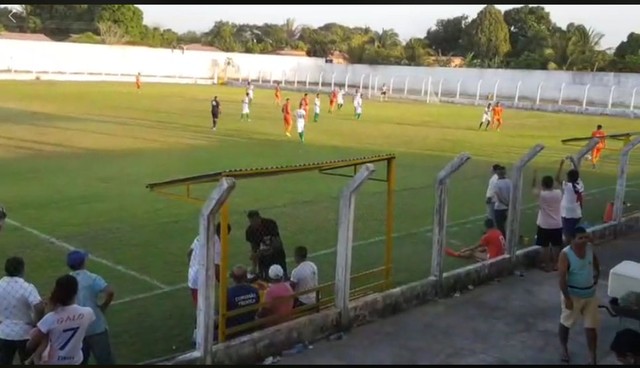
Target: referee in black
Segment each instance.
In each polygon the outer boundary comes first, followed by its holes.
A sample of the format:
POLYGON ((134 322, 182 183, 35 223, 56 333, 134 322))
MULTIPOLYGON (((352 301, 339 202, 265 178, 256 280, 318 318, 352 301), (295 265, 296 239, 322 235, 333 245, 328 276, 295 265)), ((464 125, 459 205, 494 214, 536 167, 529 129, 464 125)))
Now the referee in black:
POLYGON ((249 224, 245 231, 246 240, 251 246, 251 259, 258 279, 263 280, 268 280, 268 271, 271 266, 275 264, 280 265, 284 271, 284 278, 288 281, 286 255, 277 223, 273 219, 263 218, 257 210, 252 210, 247 213, 249 224))
POLYGON ((211 105, 212 125, 212 130, 216 130, 219 117, 221 113, 220 103, 217 97, 218 96, 214 96, 213 100, 211 100, 211 105))

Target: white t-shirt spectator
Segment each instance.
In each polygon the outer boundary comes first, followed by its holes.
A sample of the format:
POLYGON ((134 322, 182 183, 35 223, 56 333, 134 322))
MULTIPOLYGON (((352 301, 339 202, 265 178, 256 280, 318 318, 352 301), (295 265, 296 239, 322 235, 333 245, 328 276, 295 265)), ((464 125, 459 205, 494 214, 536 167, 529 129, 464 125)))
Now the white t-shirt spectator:
POLYGON ((492 197, 493 193, 492 187, 498 179, 498 178, 497 174, 493 174, 489 180, 488 186, 486 192, 486 198, 492 198, 492 201, 494 200, 492 197))
MULTIPOLYGON (((308 261, 304 261, 294 268, 291 274, 291 281, 295 283, 295 287, 294 292, 298 293, 307 290, 316 288, 318 285, 318 273, 316 265, 312 262, 308 261)), ((298 298, 303 304, 312 304, 316 303, 316 291, 305 294, 299 295, 298 298)))
MULTIPOLYGON (((192 289, 198 289, 198 281, 200 265, 199 266, 200 248, 198 245, 199 241, 199 236, 196 236, 190 248, 192 251, 189 263, 188 280, 188 287, 192 289)), ((214 261, 216 265, 220 265, 221 255, 221 245, 220 240, 216 235, 214 238, 214 261)))
POLYGON ((539 206, 537 220, 536 224, 543 229, 561 229, 562 227, 561 211, 562 191, 559 189, 555 189, 551 190, 536 190, 535 192, 538 197, 538 204, 539 206))
POLYGON ((33 320, 34 306, 42 301, 35 286, 20 277, 3 277, 0 281, 0 339, 15 341, 28 340, 30 332, 36 321, 33 320))
MULTIPOLYGON (((575 192, 574 187, 571 183, 564 181, 562 183, 562 192, 563 194, 561 204, 561 216, 565 218, 582 218, 582 210, 581 205, 579 201, 575 192)), ((584 193, 584 187, 583 182, 579 179, 576 184, 576 188, 579 193, 584 193)))
POLYGON ((54 311, 47 314, 37 325, 38 329, 43 333, 48 335, 49 345, 49 351, 47 360, 47 364, 52 365, 78 365, 83 361, 82 345, 88 326, 95 320, 95 316, 91 308, 87 307, 82 307, 75 304, 69 306, 59 307, 54 311))

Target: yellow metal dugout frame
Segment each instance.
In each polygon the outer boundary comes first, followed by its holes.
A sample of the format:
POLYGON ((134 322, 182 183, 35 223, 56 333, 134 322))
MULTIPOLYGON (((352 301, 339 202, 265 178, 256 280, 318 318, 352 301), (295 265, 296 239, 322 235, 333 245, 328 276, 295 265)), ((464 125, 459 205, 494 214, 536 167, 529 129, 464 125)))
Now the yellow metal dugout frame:
MULTIPOLYGON (((234 169, 146 184, 146 188, 153 192, 169 198, 200 205, 205 202, 207 198, 200 198, 193 195, 191 186, 214 183, 225 177, 230 177, 236 180, 283 175, 314 171, 327 175, 346 177, 352 177, 356 175, 359 167, 364 164, 386 162, 386 178, 372 178, 368 180, 386 182, 385 254, 383 266, 375 269, 351 276, 352 280, 361 278, 365 276, 381 274, 383 281, 374 281, 369 284, 350 290, 352 299, 371 293, 389 289, 392 285, 393 241, 396 179, 396 154, 383 154, 349 159, 334 160, 293 165, 243 169, 234 169), (354 167, 352 174, 337 173, 332 170, 354 167), (167 190, 176 188, 185 188, 181 195, 167 190)), ((226 319, 230 316, 247 311, 250 307, 228 313, 226 307, 227 292, 228 282, 228 259, 229 239, 227 229, 229 221, 229 206, 226 202, 220 210, 221 236, 221 256, 219 294, 218 341, 225 342, 229 333, 237 333, 252 329, 269 321, 251 323, 247 326, 234 327, 229 331, 226 325, 226 319)), ((294 318, 303 315, 314 312, 322 308, 330 307, 333 303, 333 295, 323 296, 321 291, 332 291, 334 282, 318 285, 315 291, 320 295, 317 305, 304 308, 297 312, 294 318)), ((260 303, 255 309, 264 304, 260 303)))

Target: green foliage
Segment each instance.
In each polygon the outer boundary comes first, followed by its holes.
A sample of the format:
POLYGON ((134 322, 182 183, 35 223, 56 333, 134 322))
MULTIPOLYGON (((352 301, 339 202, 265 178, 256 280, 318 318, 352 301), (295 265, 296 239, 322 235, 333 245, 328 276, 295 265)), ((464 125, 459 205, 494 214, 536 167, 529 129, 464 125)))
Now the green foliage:
POLYGON ((509 29, 503 17, 502 12, 492 5, 486 5, 467 26, 463 35, 463 45, 480 59, 486 60, 501 59, 509 52, 511 48, 509 40, 509 29))
POLYGON ((463 56, 466 52, 466 51, 462 44, 462 40, 465 28, 468 24, 468 17, 465 15, 455 17, 446 19, 438 19, 434 28, 429 28, 425 38, 428 43, 439 55, 463 56))
POLYGON ((347 54, 351 63, 442 66, 450 66, 451 56, 466 56, 465 65, 469 67, 488 68, 504 67, 526 69, 593 71, 638 71, 638 58, 640 54, 640 34, 632 32, 616 48, 613 54, 601 49, 602 34, 581 24, 569 23, 566 28, 557 27, 544 7, 524 5, 507 10, 503 14, 492 5, 485 6, 470 22, 466 15, 437 20, 436 24, 427 30, 425 39, 413 38, 403 43, 394 29, 374 30, 368 27, 350 27, 336 23, 328 23, 316 28, 296 23, 295 18, 288 18, 281 24, 240 24, 219 20, 205 33, 190 31, 179 35, 172 30, 143 25, 143 12, 134 5, 110 5, 22 5, 19 12, 13 14, 15 24, 7 18, 12 9, 0 7, 0 29, 9 32, 44 33, 55 40, 65 40, 72 36, 71 42, 123 44, 170 48, 193 43, 212 46, 227 52, 266 53, 282 50, 304 50, 308 56, 325 58, 337 51, 347 54))

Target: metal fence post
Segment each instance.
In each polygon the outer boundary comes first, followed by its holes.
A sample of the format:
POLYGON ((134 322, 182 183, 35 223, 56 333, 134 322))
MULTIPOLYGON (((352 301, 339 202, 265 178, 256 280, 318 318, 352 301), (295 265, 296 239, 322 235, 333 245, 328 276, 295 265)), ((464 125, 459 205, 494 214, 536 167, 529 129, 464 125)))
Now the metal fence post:
POLYGON ((457 101, 460 97, 460 91, 462 79, 460 79, 457 84, 456 93, 456 99, 457 101))
POLYGON ((514 104, 516 104, 518 103, 519 95, 521 84, 523 82, 519 81, 517 84, 516 89, 514 101, 514 104))
POLYGON ((394 79, 396 78, 392 77, 390 80, 389 91, 389 95, 392 95, 393 93, 394 79))
POLYGON ((331 77, 331 90, 333 90, 335 85, 335 72, 334 72, 331 77))
POLYGON ((422 84, 421 93, 421 97, 424 97, 425 91, 425 85, 427 80, 428 79, 424 78, 422 84))
POLYGON ((446 240, 448 197, 447 193, 449 180, 452 175, 463 167, 472 157, 467 153, 461 153, 444 167, 438 174, 436 178, 435 189, 435 196, 434 217, 432 243, 431 276, 436 278, 439 284, 438 290, 440 293, 444 270, 443 265, 444 251, 446 240))
POLYGON ((294 75, 294 88, 297 89, 298 81, 298 75, 297 70, 294 75))
POLYGON ((306 78, 306 82, 305 86, 307 90, 309 87, 310 79, 310 75, 311 74, 307 73, 306 78))
POLYGON ((442 87, 443 83, 443 79, 441 79, 439 83, 437 99, 439 103, 441 99, 442 87))
POLYGON ((562 105, 563 93, 564 93, 565 83, 562 83, 560 90, 559 100, 558 101, 558 105, 562 105))
POLYGON ((623 149, 620 156, 620 162, 618 171, 613 214, 613 221, 619 223, 621 222, 623 215, 624 200, 626 188, 629 159, 630 154, 633 149, 640 145, 640 136, 626 145, 623 149))
POLYGON ((493 100, 493 101, 497 101, 497 96, 498 88, 500 81, 501 80, 497 80, 494 87, 493 100))
POLYGON ((608 109, 610 110, 612 108, 612 104, 614 95, 614 91, 616 87, 614 86, 612 86, 610 90, 609 98, 608 103, 608 109))
POLYGON ((405 81, 404 90, 404 96, 407 96, 408 91, 408 87, 409 77, 406 77, 405 81))
POLYGON ((543 82, 540 82, 538 86, 537 93, 536 101, 536 105, 539 105, 540 101, 542 86, 543 86, 543 82))
POLYGON ((365 164, 347 185, 343 189, 341 195, 339 211, 338 237, 336 250, 335 301, 335 307, 340 310, 340 323, 342 328, 349 328, 351 320, 349 308, 351 272, 351 263, 353 240, 353 230, 355 203, 356 193, 371 175, 375 172, 375 168, 373 164, 365 164))
MULTIPOLYGON (((368 92, 368 98, 370 99, 372 95, 373 79, 373 75, 371 74, 369 74, 368 92)), ((364 78, 364 75, 363 76, 364 78)), ((362 82, 362 79, 361 80, 362 82)))
POLYGON ((477 86, 476 95, 475 104, 476 106, 479 102, 480 98, 480 94, 482 82, 482 80, 479 80, 477 86))
POLYGON ((573 168, 579 170, 583 159, 588 154, 592 151, 599 142, 599 139, 595 138, 591 138, 574 156, 567 156, 566 159, 569 160, 573 168))
POLYGON ((630 110, 632 111, 634 110, 635 100, 637 89, 638 88, 634 88, 632 92, 632 95, 630 105, 630 110))
MULTIPOLYGON (((360 79, 359 90, 362 91, 363 89, 363 84, 365 76, 365 74, 362 74, 360 79)), ((371 74, 370 77, 369 88, 370 90, 371 80, 371 74)), ((347 85, 345 85, 345 90, 347 89, 347 85)))
POLYGON ((318 89, 319 91, 322 87, 323 76, 324 74, 322 71, 319 76, 318 85, 318 89))
POLYGON ((583 99, 582 108, 585 109, 586 109, 587 103, 588 93, 590 86, 590 84, 587 84, 585 88, 583 99))
MULTIPOLYGON (((235 188, 235 179, 225 177, 221 179, 219 183, 201 209, 199 221, 199 236, 200 242, 196 245, 201 249, 199 265, 203 271, 199 273, 198 287, 200 291, 197 306, 197 317, 196 350, 203 365, 212 365, 212 349, 214 338, 215 305, 214 248, 215 226, 215 215, 220 211, 235 188)), ((221 218, 221 229, 226 230, 225 219, 221 218)), ((222 236, 221 242, 227 242, 226 236, 222 236)), ((226 244, 222 244, 223 251, 226 244)))
POLYGON ((350 75, 348 72, 345 78, 344 87, 346 90, 348 85, 350 75))
POLYGON ((427 99, 427 103, 431 102, 430 101, 431 96, 432 92, 432 78, 430 75, 428 78, 428 84, 427 99))
POLYGON ((286 85, 287 74, 286 71, 283 71, 282 74, 282 79, 281 83, 283 87, 284 86, 286 85))
POLYGON ((516 253, 520 230, 521 204, 523 184, 523 172, 526 165, 534 159, 545 147, 543 144, 537 144, 528 151, 516 164, 512 169, 511 177, 512 185, 509 202, 509 206, 507 215, 506 238, 508 253, 512 260, 515 260, 516 253))

